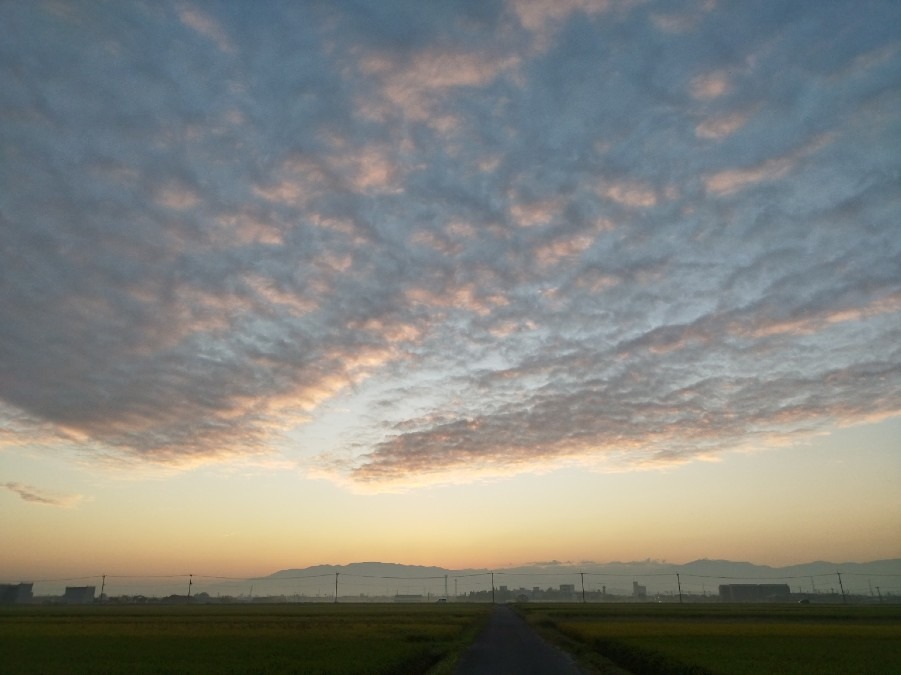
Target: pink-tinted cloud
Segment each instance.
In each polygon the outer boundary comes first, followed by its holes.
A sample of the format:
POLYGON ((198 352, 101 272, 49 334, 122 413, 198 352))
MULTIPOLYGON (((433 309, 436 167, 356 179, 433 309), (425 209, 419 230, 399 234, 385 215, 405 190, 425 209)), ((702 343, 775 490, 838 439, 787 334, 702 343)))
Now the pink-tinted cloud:
POLYGON ((18 495, 22 500, 30 503, 63 508, 73 508, 84 499, 82 495, 65 495, 46 491, 30 485, 17 482, 7 482, 1 485, 8 490, 18 495))
POLYGON ((855 11, 853 31, 838 4, 685 2, 664 8, 639 2, 435 3, 264 3, 250 12, 238 5, 178 4, 172 11, 133 4, 48 11, 42 3, 0 3, 0 25, 10 28, 0 46, 0 141, 11 159, 0 166, 0 440, 15 452, 16 442, 131 464, 190 466, 209 461, 276 462, 292 438, 306 467, 350 484, 415 484, 575 465, 623 469, 706 459, 740 445, 898 413, 899 376, 898 95, 897 3, 871 3, 855 11), (304 432, 338 398, 361 414, 328 448, 304 432))
POLYGON ((232 52, 234 48, 231 41, 226 32, 217 20, 196 6, 185 4, 179 8, 178 13, 179 18, 182 23, 216 44, 218 48, 224 52, 232 52))

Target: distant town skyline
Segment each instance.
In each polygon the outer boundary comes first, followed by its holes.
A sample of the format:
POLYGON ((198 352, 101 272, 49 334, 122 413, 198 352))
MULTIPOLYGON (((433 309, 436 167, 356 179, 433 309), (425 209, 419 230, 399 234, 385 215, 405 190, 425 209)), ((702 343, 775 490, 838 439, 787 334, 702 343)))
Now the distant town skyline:
POLYGON ((249 577, 280 569, 372 559, 457 568, 497 568, 540 560, 731 559, 778 566, 815 560, 860 561, 901 558, 901 412, 901 4, 892 0, 764 2, 593 0, 174 2, 0 2, 0 580, 177 571, 249 577))

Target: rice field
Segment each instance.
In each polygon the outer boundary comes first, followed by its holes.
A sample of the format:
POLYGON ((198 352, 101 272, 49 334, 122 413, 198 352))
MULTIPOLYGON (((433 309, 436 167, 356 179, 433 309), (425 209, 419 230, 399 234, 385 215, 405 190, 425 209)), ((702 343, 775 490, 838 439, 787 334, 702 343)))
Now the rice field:
POLYGON ((261 605, 128 606, 21 606, 0 608, 0 673, 17 673, 291 673, 342 675, 349 674, 395 675, 448 672, 459 653, 470 643, 490 612, 487 605, 434 604, 430 605, 316 604, 261 605))
POLYGON ((644 673, 749 675, 762 673, 827 674, 882 674, 901 671, 901 605, 872 606, 762 605, 657 605, 653 604, 615 605, 603 604, 542 606, 537 604, 518 607, 525 617, 547 635, 565 643, 602 671, 609 662, 631 671, 644 673))
MULTIPOLYGON (((0 606, 0 673, 204 673, 415 674, 446 675, 487 619, 492 605, 444 603, 415 605, 353 604, 77 606, 0 606)), ((534 604, 517 605, 517 610, 542 633, 571 650, 598 672, 618 672, 617 667, 636 673, 750 674, 779 672, 828 674, 897 672, 901 659, 901 605, 870 606, 810 605, 534 604)))

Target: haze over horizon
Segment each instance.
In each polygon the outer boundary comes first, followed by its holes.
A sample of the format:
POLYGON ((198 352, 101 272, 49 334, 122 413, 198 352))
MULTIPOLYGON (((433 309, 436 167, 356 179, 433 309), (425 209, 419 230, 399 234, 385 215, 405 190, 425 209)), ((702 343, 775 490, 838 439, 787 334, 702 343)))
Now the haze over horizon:
POLYGON ((516 589, 541 590, 530 599, 549 601, 566 599, 559 595, 563 584, 572 584, 590 594, 603 593, 609 599, 634 596, 633 581, 645 587, 648 599, 658 595, 678 596, 681 592, 690 597, 716 595, 719 584, 787 583, 794 593, 815 595, 825 602, 844 591, 848 596, 877 598, 895 603, 901 596, 901 559, 861 563, 817 561, 783 567, 760 566, 747 562, 702 559, 683 563, 646 559, 638 562, 544 561, 509 567, 451 569, 439 566, 406 565, 392 562, 355 562, 342 565, 325 564, 285 569, 248 577, 239 577, 192 573, 141 576, 137 575, 96 574, 74 578, 28 579, 35 597, 44 598, 62 595, 68 585, 94 586, 95 592, 110 598, 140 595, 152 598, 187 595, 188 590, 202 598, 223 598, 228 602, 243 598, 268 598, 283 601, 334 601, 335 586, 342 601, 386 599, 396 594, 411 593, 422 598, 448 596, 458 599, 486 601, 493 585, 502 594, 500 601, 505 603, 516 589))
POLYGON ((510 566, 533 560, 732 559, 776 566, 815 560, 864 561, 901 558, 901 4, 889 0, 784 2, 561 0, 60 3, 0 3, 0 536, 0 580, 85 574, 198 572, 248 577, 277 569, 380 559, 461 569, 510 566))

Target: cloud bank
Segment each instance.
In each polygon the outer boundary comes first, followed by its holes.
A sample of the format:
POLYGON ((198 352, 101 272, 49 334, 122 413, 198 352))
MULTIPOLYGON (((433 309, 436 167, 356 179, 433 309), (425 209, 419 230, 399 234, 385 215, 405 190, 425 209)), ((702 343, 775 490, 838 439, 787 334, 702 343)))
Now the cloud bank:
POLYGON ((275 452, 293 453, 315 472, 358 485, 406 484, 579 465, 627 469, 713 458, 723 450, 901 414, 901 161, 901 45, 893 28, 901 19, 895 2, 668 3, 665 10, 636 1, 570 2, 153 3, 109 6, 5 3, 0 12, 7 37, 0 44, 0 317, 0 444, 71 445, 96 456, 179 465, 275 452), (362 413, 330 448, 307 441, 303 431, 337 401, 362 413))

